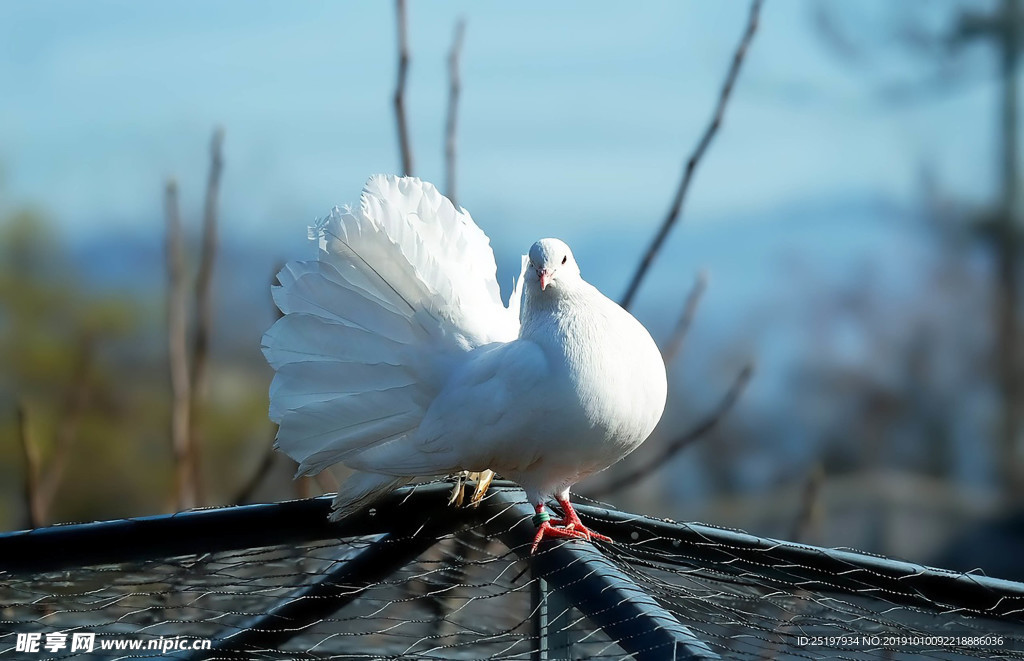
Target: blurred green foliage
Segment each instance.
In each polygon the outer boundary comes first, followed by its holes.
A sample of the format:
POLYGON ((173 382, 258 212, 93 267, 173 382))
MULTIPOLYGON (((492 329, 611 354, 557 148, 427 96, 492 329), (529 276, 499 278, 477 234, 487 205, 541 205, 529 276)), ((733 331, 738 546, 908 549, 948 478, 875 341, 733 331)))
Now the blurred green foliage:
MULTIPOLYGON (((44 522, 83 520, 151 514, 171 509, 173 501, 173 469, 169 435, 170 391, 166 361, 166 332, 162 291, 152 292, 152 296, 92 290, 70 259, 68 250, 38 211, 20 210, 0 218, 0 518, 0 530, 21 527, 28 522, 25 489, 27 471, 16 409, 22 405, 27 415, 29 436, 39 458, 41 476, 63 463, 52 504, 44 522)), ((201 414, 204 472, 209 504, 228 504, 270 442, 271 426, 266 417, 266 379, 253 377, 252 370, 264 366, 221 364, 212 356, 211 381, 201 414)))

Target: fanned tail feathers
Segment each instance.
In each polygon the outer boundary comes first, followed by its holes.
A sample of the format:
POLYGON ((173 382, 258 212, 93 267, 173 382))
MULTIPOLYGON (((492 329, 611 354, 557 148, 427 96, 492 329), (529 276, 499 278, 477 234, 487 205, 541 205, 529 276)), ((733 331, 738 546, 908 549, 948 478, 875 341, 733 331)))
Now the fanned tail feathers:
MULTIPOLYGON (((518 333, 518 305, 509 310, 501 303, 495 276, 496 268, 489 241, 464 210, 456 208, 430 184, 413 178, 374 176, 366 183, 358 210, 336 208, 310 231, 319 248, 317 261, 291 262, 280 271, 273 299, 284 314, 263 337, 263 353, 276 372, 270 391, 270 418, 280 425, 276 446, 299 463, 298 474, 313 474, 348 458, 365 470, 365 462, 356 461, 362 452, 386 442, 400 442, 413 434, 442 385, 447 366, 468 350, 490 342, 512 340, 518 333)), ((386 475, 387 466, 370 466, 371 472, 358 472, 346 481, 335 503, 339 517, 410 481, 386 475)))

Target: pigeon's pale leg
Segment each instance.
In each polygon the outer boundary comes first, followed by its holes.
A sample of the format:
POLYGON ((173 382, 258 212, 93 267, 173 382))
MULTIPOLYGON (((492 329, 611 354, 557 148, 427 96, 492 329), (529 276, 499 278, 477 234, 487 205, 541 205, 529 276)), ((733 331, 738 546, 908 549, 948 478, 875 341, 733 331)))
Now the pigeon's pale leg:
POLYGON ((469 480, 476 481, 475 489, 471 497, 470 503, 473 507, 477 507, 490 485, 495 475, 493 471, 489 470, 479 472, 462 471, 454 475, 454 481, 453 488, 448 503, 449 506, 461 507, 463 505, 466 486, 469 480))
POLYGON ((461 507, 464 498, 465 488, 465 481, 468 475, 466 470, 455 475, 455 479, 448 503, 449 506, 461 507))
POLYGON ((475 490, 471 498, 471 505, 475 507, 479 505, 480 502, 490 485, 495 476, 494 472, 489 469, 477 474, 475 490))

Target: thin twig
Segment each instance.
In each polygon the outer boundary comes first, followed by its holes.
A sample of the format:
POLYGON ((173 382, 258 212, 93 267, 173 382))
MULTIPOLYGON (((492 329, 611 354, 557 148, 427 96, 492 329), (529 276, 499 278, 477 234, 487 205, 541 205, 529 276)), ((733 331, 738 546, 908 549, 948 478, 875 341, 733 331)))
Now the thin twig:
POLYGON ((36 528, 44 524, 44 514, 39 496, 38 484, 39 466, 38 450, 31 435, 27 406, 23 403, 17 406, 17 420, 20 444, 22 450, 25 472, 25 485, 24 496, 27 528, 36 528))
POLYGON ((90 389, 90 381, 89 377, 92 367, 94 352, 94 339, 90 332, 86 331, 81 334, 78 342, 79 346, 70 388, 67 395, 57 432, 52 455, 45 467, 41 467, 38 477, 38 495, 42 520, 48 520, 54 502, 68 464, 71 451, 78 439, 78 433, 88 400, 90 389))
POLYGON ((218 244, 217 207, 223 163, 222 151, 224 135, 223 127, 217 127, 212 137, 210 151, 210 166, 204 203, 203 230, 199 265, 195 285, 196 314, 192 348, 189 431, 189 467, 197 505, 202 505, 204 498, 201 465, 201 441, 199 424, 202 416, 203 400, 208 388, 207 366, 213 325, 212 292, 212 280, 218 244))
MULTIPOLYGON (((239 505, 248 503, 259 486, 270 472, 277 454, 274 444, 277 432, 276 424, 265 448, 264 454, 258 467, 247 483, 237 493, 232 502, 239 505)), ((277 280, 277 275, 284 266, 284 262, 277 262, 272 269, 270 279, 270 286, 265 291, 270 293, 277 280)), ((284 316, 271 297, 269 302, 273 313, 275 322, 284 316)), ((308 494, 304 495, 300 493, 299 497, 308 497, 308 494)), ((299 481, 305 483, 306 477, 299 481)))
POLYGON ((822 518, 820 494, 825 478, 825 467, 819 459, 813 466, 807 478, 801 496, 800 507, 789 539, 795 542, 808 543, 818 543, 822 518))
POLYGON ((271 441, 267 446, 259 465, 256 470, 247 482, 238 492, 232 501, 233 504, 238 505, 250 503, 255 492, 265 479, 273 466, 277 453, 271 441))
POLYGON ((406 81, 409 64, 409 56, 407 36, 407 17, 405 0, 396 0, 399 60, 398 58, 398 72, 396 90, 394 96, 394 106, 404 175, 413 176, 413 161, 405 109, 405 93, 406 81))
POLYGON ((742 369, 722 400, 710 414, 693 428, 661 449, 658 455, 609 484, 587 491, 587 497, 603 497, 633 485, 664 466, 675 455, 688 446, 714 429, 724 417, 733 407, 748 383, 753 373, 753 365, 749 364, 742 369))
POLYGON ((313 478, 306 476, 296 478, 293 482, 293 486, 296 499, 306 499, 311 497, 314 495, 313 488, 314 483, 313 478))
POLYGON ((188 458, 189 451, 190 383, 187 356, 187 313, 182 232, 177 185, 173 179, 166 184, 165 197, 166 223, 166 248, 168 283, 167 304, 168 336, 168 354, 172 396, 171 427, 172 445, 175 463, 175 475, 177 509, 187 509, 195 506, 195 493, 188 458))
POLYGON ((324 493, 336 493, 339 489, 340 483, 334 475, 328 471, 323 471, 313 476, 313 480, 324 493))
POLYGON ((663 355, 665 364, 670 365, 676 357, 691 326, 701 299, 707 287, 707 273, 702 270, 698 274, 688 296, 682 313, 672 335, 666 345, 663 355))
POLYGON ((446 194, 453 204, 458 207, 456 192, 456 163, 457 149, 456 136, 458 103, 461 90, 460 61, 465 29, 465 19, 460 19, 456 25, 452 47, 448 57, 449 79, 449 97, 446 127, 445 153, 446 161, 446 194))
POLYGON ((759 15, 763 0, 753 0, 746 29, 734 55, 719 97, 712 119, 686 164, 685 170, 672 205, 658 232, 643 257, 632 279, 622 300, 621 305, 628 310, 632 303, 641 283, 672 228, 680 216, 687 191, 697 166, 723 121, 726 107, 746 54, 758 25, 759 15))
POLYGON ((323 471, 313 476, 305 476, 299 477, 293 481, 295 492, 298 499, 307 498, 318 495, 338 492, 341 482, 329 471, 323 471))

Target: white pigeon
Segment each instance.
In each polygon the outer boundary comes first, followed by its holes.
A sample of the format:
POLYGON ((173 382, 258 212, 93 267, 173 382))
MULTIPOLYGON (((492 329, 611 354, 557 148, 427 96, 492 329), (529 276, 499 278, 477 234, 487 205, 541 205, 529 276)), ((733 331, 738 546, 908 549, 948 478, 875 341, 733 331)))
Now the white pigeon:
POLYGON ((280 425, 276 446, 299 463, 298 475, 313 475, 337 463, 354 469, 334 500, 333 520, 358 510, 415 478, 489 469, 521 485, 536 510, 534 552, 542 537, 606 538, 585 528, 569 503, 569 489, 580 480, 621 460, 648 437, 663 414, 667 388, 664 362, 652 337, 637 320, 583 279, 569 246, 557 239, 543 239, 532 245, 507 307, 500 300, 494 257, 488 239, 463 208, 458 209, 432 185, 412 177, 372 176, 363 190, 359 209, 335 209, 309 232, 318 245, 317 260, 288 263, 279 274, 273 297, 284 315, 263 337, 263 353, 276 372, 270 391, 270 417, 280 425), (545 511, 545 500, 554 496, 565 515, 554 519, 545 511))

